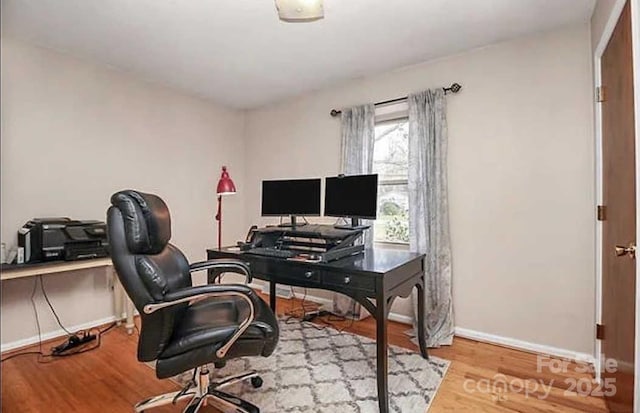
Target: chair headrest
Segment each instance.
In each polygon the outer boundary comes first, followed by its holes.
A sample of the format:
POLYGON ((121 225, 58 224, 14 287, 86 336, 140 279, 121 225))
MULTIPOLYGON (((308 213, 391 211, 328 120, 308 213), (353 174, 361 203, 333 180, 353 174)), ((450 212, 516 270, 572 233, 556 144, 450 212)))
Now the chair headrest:
POLYGON ((169 210, 164 201, 156 195, 143 193, 133 190, 123 190, 112 195, 111 200, 112 205, 120 210, 123 218, 128 249, 134 254, 156 254, 162 251, 167 245, 171 237, 171 220, 169 210))

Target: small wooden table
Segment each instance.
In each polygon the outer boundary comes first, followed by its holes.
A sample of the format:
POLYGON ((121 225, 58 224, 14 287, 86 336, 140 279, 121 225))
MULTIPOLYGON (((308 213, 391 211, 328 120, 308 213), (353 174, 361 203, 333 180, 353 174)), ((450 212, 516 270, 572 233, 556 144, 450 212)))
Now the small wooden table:
POLYGON ((75 261, 54 261, 37 263, 15 264, 2 264, 0 267, 0 281, 7 281, 22 278, 61 273, 96 268, 104 268, 108 281, 109 288, 113 291, 114 307, 116 320, 119 325, 122 321, 122 314, 124 309, 125 315, 125 327, 130 335, 134 328, 134 323, 133 319, 134 311, 133 305, 125 293, 113 268, 112 262, 110 258, 99 258, 97 259, 91 259, 75 261))

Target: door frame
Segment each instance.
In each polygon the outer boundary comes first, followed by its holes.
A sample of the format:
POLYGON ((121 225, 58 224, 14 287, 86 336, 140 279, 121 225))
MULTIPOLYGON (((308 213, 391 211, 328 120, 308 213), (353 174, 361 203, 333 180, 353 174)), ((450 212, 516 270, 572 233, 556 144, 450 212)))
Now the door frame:
MULTIPOLYGON (((640 241, 640 41, 633 41, 634 81, 634 94, 636 173, 636 234, 636 241, 640 241)), ((626 0, 616 0, 601 37, 598 41, 594 53, 594 91, 601 83, 601 59, 625 5, 626 0)), ((594 115, 595 121, 595 139, 596 205, 601 205, 603 198, 603 183, 602 166, 603 162, 602 149, 602 116, 601 105, 596 102, 594 115)), ((602 317, 602 222, 596 221, 595 231, 596 235, 595 255, 596 277, 596 323, 601 323, 602 317)), ((636 316, 635 341, 635 380, 634 401, 637 411, 640 411, 640 317, 636 316)), ((640 0, 630 0, 633 39, 640 39, 640 0)), ((602 341, 595 339, 595 370, 596 380, 600 381, 602 360, 602 341)), ((636 309, 640 309, 640 260, 636 260, 636 309)))

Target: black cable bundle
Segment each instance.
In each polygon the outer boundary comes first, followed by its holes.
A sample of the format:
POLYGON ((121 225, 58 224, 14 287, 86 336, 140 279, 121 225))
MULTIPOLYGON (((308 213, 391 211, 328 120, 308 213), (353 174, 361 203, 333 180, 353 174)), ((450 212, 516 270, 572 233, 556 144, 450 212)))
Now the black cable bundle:
POLYGON ((0 360, 2 362, 19 356, 35 354, 39 356, 38 362, 42 363, 44 358, 59 357, 66 357, 91 351, 100 347, 101 343, 101 337, 115 326, 115 322, 106 328, 102 330, 95 328, 87 330, 82 330, 75 333, 70 332, 62 323, 50 300, 44 287, 42 276, 38 276, 35 280, 30 298, 36 321, 39 349, 38 351, 29 351, 14 353, 0 360), (42 349, 42 341, 40 321, 35 300, 35 296, 37 292, 38 281, 40 284, 40 289, 57 323, 67 335, 66 341, 57 346, 53 347, 49 354, 45 354, 42 349), (89 347, 84 346, 94 341, 97 343, 89 347))

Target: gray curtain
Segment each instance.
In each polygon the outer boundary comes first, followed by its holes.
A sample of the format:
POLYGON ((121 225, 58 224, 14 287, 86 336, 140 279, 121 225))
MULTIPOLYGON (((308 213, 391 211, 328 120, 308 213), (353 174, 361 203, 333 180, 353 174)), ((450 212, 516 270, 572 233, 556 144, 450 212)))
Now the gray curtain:
MULTIPOLYGON (((373 168, 373 157, 375 137, 375 108, 373 104, 358 106, 342 110, 341 120, 342 130, 341 153, 341 173, 346 175, 367 174, 371 173, 373 168)), ((359 304, 344 295, 333 294, 333 312, 340 315, 358 318, 363 310, 359 304)), ((373 228, 365 231, 365 247, 371 247, 373 243, 373 228)))
MULTIPOLYGON (((425 327, 427 346, 432 347, 452 344, 454 330, 452 300, 452 269, 449 227, 447 181, 447 142, 446 101, 443 89, 436 89, 413 94, 408 96, 409 116, 409 207, 410 247, 412 251, 426 254, 425 263, 425 327)), ((414 290, 413 301, 416 310, 418 301, 414 290)), ((414 320, 414 337, 417 332, 414 320)))

